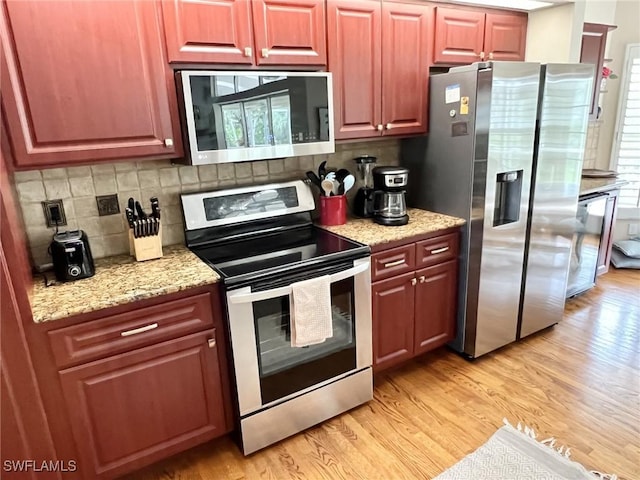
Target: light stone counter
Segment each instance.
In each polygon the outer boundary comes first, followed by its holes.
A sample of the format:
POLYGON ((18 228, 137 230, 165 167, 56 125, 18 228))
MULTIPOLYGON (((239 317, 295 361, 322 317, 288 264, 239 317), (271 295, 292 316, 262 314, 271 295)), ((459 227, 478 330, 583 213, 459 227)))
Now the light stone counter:
MULTIPOLYGON (((128 255, 122 255, 95 260, 96 273, 93 277, 66 283, 60 282, 48 287, 44 286, 44 279, 40 276, 36 277, 30 299, 34 322, 38 323, 61 319, 74 315, 86 313, 135 301, 185 290, 219 281, 219 275, 183 245, 163 247, 164 254, 163 258, 137 263, 134 258, 128 255)), ((49 272, 49 276, 53 277, 53 272, 49 272)))
POLYGON ((372 219, 349 218, 346 224, 335 226, 318 226, 347 238, 371 246, 423 235, 454 227, 462 226, 466 223, 463 219, 419 209, 411 208, 407 212, 409 216, 409 224, 402 226, 385 226, 374 223, 372 219))

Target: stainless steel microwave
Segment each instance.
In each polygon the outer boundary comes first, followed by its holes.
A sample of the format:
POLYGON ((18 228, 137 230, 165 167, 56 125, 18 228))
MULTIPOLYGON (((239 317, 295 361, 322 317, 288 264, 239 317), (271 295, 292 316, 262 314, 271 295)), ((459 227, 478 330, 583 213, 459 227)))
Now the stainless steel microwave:
POLYGON ((176 73, 187 159, 192 165, 245 161, 329 153, 334 153, 332 82, 331 73, 319 72, 206 71, 180 71, 176 73))

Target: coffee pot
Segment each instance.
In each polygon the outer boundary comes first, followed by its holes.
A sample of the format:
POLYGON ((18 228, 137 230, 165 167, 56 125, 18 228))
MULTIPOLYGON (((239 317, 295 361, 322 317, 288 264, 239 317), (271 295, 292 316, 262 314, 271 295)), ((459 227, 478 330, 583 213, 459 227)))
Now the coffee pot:
POLYGON ((405 191, 408 183, 408 177, 409 173, 408 169, 401 167, 374 167, 373 172, 374 186, 373 219, 377 224, 392 226, 398 226, 407 224, 409 220, 406 209, 405 191))

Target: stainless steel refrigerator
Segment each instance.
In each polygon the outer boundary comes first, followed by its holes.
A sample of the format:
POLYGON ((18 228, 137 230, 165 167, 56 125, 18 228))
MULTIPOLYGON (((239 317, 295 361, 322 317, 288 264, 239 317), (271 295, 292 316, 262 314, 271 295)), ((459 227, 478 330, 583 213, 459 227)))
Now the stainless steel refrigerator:
POLYGON ((471 357, 477 357, 560 321, 562 317, 567 283, 591 96, 593 66, 580 64, 541 64, 518 62, 491 62, 453 68, 447 73, 432 75, 430 79, 430 128, 427 137, 402 140, 401 163, 410 168, 411 178, 408 193, 408 205, 464 218, 466 222, 461 239, 457 334, 450 346, 471 357))

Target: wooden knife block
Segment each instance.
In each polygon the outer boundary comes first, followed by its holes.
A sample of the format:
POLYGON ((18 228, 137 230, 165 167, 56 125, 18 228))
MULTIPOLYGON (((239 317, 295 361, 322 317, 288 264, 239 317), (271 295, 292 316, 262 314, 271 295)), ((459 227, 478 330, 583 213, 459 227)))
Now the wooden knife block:
POLYGON ((142 261, 159 258, 163 257, 162 244, 162 226, 160 223, 158 234, 154 236, 135 238, 132 229, 129 229, 129 237, 130 255, 135 256, 136 261, 142 261))

